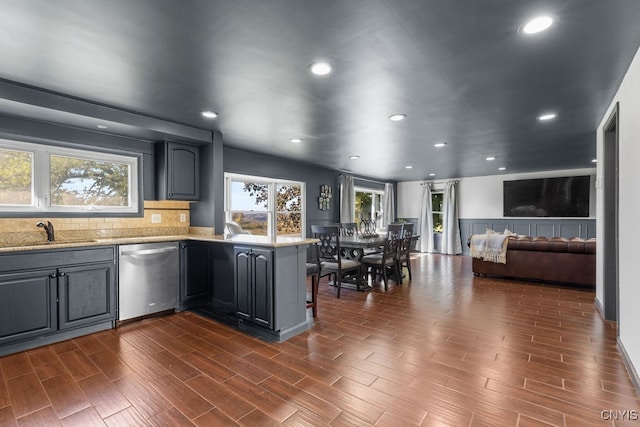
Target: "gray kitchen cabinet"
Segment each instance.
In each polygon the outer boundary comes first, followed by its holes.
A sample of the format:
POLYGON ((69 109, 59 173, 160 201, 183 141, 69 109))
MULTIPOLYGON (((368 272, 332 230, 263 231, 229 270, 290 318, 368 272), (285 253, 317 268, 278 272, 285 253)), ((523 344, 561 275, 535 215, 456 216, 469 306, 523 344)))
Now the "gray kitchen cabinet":
POLYGON ((56 269, 49 269, 30 272, 4 274, 0 274, 0 346, 7 343, 24 340, 52 333, 57 330, 56 277, 56 269))
POLYGON ((0 253, 0 350, 0 356, 110 328, 115 325, 116 302, 115 250, 113 246, 54 249, 0 253))
POLYGON ((61 330, 104 321, 110 321, 115 319, 116 303, 116 295, 113 263, 101 263, 83 266, 59 268, 57 273, 58 285, 58 293, 59 329, 61 330))
POLYGON ((200 307, 210 303, 212 294, 211 277, 210 245, 208 242, 194 241, 186 241, 180 243, 180 285, 179 304, 178 311, 200 307))
POLYGON ((195 201, 199 200, 200 194, 200 155, 198 146, 172 141, 164 141, 156 143, 155 150, 156 182, 157 190, 156 196, 161 200, 178 200, 195 201))
POLYGON ((237 316, 266 328, 273 329, 273 253, 270 249, 237 246, 234 250, 235 266, 235 284, 236 310, 237 316))

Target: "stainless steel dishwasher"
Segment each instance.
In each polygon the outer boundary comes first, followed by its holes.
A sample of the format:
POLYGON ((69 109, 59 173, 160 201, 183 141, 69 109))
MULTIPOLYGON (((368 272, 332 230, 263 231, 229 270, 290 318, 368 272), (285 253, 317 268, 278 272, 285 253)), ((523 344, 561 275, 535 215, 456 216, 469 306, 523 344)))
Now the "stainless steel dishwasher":
POLYGON ((177 242, 154 243, 123 245, 119 245, 119 320, 124 320, 175 308, 178 304, 179 284, 179 251, 177 242))

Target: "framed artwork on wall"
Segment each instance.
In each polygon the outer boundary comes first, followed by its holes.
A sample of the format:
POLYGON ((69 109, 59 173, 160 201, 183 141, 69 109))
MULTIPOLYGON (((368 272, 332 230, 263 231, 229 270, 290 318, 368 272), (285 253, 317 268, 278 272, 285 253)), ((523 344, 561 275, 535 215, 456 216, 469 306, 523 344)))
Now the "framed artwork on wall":
POLYGON ((330 205, 332 197, 332 189, 330 185, 323 185, 320 187, 319 204, 319 209, 322 210, 326 210, 330 209, 330 205))

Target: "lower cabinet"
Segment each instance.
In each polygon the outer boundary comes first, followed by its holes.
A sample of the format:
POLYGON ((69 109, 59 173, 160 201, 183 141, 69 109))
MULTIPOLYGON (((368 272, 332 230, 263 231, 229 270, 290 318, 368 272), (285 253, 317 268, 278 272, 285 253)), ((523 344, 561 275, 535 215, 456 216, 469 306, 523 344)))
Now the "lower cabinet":
POLYGON ((88 266, 60 268, 57 275, 58 289, 59 330, 68 329, 103 321, 115 320, 115 302, 114 267, 113 263, 102 263, 88 266))
POLYGON ((211 274, 210 245, 209 242, 191 241, 180 242, 180 291, 179 306, 178 310, 184 310, 198 307, 210 304, 212 295, 211 274))
POLYGON ((0 355, 33 347, 112 327, 115 321, 116 303, 116 287, 114 246, 100 248, 65 249, 33 252, 4 253, 0 257, 0 265, 4 266, 0 272, 0 355), (64 260, 80 264, 65 265, 64 260))
POLYGON ((0 345, 16 341, 24 340, 52 333, 57 330, 57 288, 56 269, 12 274, 0 274, 0 345))
POLYGON ((273 329, 273 251, 266 249, 237 246, 234 250, 235 266, 235 280, 236 314, 241 318, 269 329, 273 329))

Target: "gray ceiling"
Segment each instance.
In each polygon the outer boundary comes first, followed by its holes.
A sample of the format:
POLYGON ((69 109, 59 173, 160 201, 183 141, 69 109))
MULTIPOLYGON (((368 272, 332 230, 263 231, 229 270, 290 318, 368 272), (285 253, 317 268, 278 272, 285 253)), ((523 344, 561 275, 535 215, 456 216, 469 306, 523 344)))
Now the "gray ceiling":
POLYGON ((437 178, 494 175, 504 165, 507 173, 592 167, 596 153, 595 130, 640 44, 640 0, 198 0, 0 0, 0 80, 0 113, 91 128, 101 120, 109 124, 108 132, 151 139, 164 136, 155 119, 172 122, 182 129, 222 131, 226 145, 319 164, 365 176, 397 180, 420 180, 435 172, 437 178), (526 20, 542 12, 554 15, 557 21, 547 32, 528 37, 517 31, 526 20), (324 58, 336 67, 330 76, 319 78, 308 73, 309 63, 324 58), (11 97, 7 85, 17 83, 47 91, 40 96, 11 97), (66 109, 46 100, 51 91, 84 101, 66 109), (558 113, 556 121, 538 122, 535 117, 547 110, 558 113), (200 117, 201 110, 216 110, 221 116, 213 121, 200 117), (406 113, 407 120, 395 123, 386 118, 393 113, 406 113), (448 142, 444 150, 432 147, 438 141, 448 142), (295 136, 304 139, 299 145, 288 141, 295 136), (360 160, 349 160, 349 155, 360 155, 360 160))

